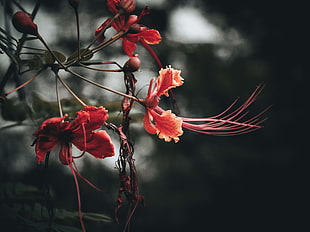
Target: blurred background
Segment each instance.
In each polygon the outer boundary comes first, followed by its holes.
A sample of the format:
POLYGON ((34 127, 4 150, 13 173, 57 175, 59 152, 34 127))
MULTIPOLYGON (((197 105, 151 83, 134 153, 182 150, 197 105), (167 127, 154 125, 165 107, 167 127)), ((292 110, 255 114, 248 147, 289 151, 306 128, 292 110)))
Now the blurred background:
MULTIPOLYGON (((167 143, 145 132, 141 125, 141 113, 137 113, 132 124, 132 137, 135 148, 135 157, 141 195, 145 196, 145 207, 139 206, 132 220, 131 231, 226 231, 231 228, 240 231, 305 231, 308 224, 308 168, 307 124, 308 102, 309 70, 308 66, 309 46, 307 8, 298 1, 285 3, 280 1, 169 0, 137 0, 136 14, 147 5, 151 8, 151 14, 143 17, 141 24, 159 30, 164 40, 160 44, 153 47, 164 65, 168 65, 181 70, 186 83, 174 91, 180 109, 179 115, 189 117, 208 117, 220 113, 238 97, 240 103, 244 102, 258 84, 265 83, 265 89, 250 109, 253 116, 272 104, 271 109, 264 115, 268 118, 263 129, 252 133, 233 137, 215 137, 185 131, 178 143, 167 143)), ((1 223, 6 231, 39 231, 38 224, 34 225, 24 219, 16 221, 16 207, 23 212, 35 212, 34 202, 44 205, 43 188, 49 183, 54 207, 74 212, 76 208, 76 193, 72 173, 58 162, 58 151, 52 151, 47 176, 43 164, 37 166, 34 149, 31 145, 34 139, 33 133, 44 119, 58 114, 55 105, 54 79, 50 72, 44 72, 40 77, 24 89, 22 93, 10 95, 8 103, 1 105, 0 136, 1 223), (35 108, 37 113, 30 113, 35 108)), ((119 182, 114 158, 99 161, 87 156, 77 162, 82 174, 107 192, 99 193, 81 181, 82 208, 84 212, 94 212, 114 217, 119 182)), ((66 1, 56 0, 42 2, 35 20, 41 34, 53 49, 70 56, 76 45, 74 13, 66 1)), ((82 47, 94 38, 94 31, 109 15, 103 0, 81 1, 80 9, 82 47)), ((62 73, 61 74, 79 95, 96 104, 104 104, 109 108, 111 121, 116 123, 120 116, 118 106, 114 104, 120 99, 62 73)), ((142 59, 141 71, 136 74, 140 97, 145 96, 149 80, 158 75, 158 68, 147 52, 140 46, 136 51, 142 59)), ((123 74, 86 72, 82 70, 83 74, 114 88, 122 90, 123 74)), ((95 56, 106 61, 116 61, 122 64, 129 58, 122 53, 119 41, 95 56)), ((119 225, 106 219, 102 222, 86 221, 86 227, 91 231, 122 231, 124 220, 119 225)), ((15 38, 21 37, 6 19, 18 9, 6 1, 1 0, 1 11, 6 12, 1 17, 1 27, 9 30, 15 38)), ((8 91, 18 83, 28 79, 32 76, 28 73, 10 80, 5 87, 1 86, 1 93, 8 91)), ((0 54, 0 78, 4 77, 10 62, 4 54, 0 54)), ((30 13, 35 1, 19 1, 30 13)), ((70 102, 70 95, 61 89, 61 96, 70 102)), ((126 203, 120 214, 126 215, 126 203)), ((69 224, 80 226, 78 222, 70 221, 69 224)), ((41 214, 33 221, 40 221, 41 214)), ((138 106, 135 112, 143 112, 138 106)), ((67 228, 59 231, 74 231, 67 228)))

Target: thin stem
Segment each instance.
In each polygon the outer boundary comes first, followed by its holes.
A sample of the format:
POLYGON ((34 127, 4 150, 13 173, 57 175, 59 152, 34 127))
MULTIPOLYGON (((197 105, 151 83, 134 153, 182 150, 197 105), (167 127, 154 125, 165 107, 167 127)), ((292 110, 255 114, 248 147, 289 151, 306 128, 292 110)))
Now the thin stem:
POLYGON ((116 62, 114 61, 103 62, 101 61, 82 61, 81 64, 88 65, 102 65, 109 64, 113 64, 117 65, 121 70, 122 68, 122 66, 116 62))
POLYGON ((47 49, 53 57, 59 64, 63 69, 67 70, 67 68, 59 59, 52 51, 47 44, 43 38, 39 33, 37 36, 37 37, 43 44, 47 49))
POLYGON ((79 65, 85 68, 92 70, 99 71, 114 72, 121 72, 124 70, 120 69, 102 69, 90 67, 81 63, 79 65))
POLYGON ((16 88, 6 93, 5 92, 5 96, 6 96, 22 88, 27 85, 35 79, 44 69, 42 69, 38 71, 32 78, 20 85, 16 88))
POLYGON ((73 9, 75 10, 76 21, 77 31, 77 42, 78 56, 78 60, 80 60, 80 31, 79 20, 79 16, 77 8, 73 9))
POLYGON ((75 76, 85 81, 98 87, 108 91, 124 97, 126 97, 135 101, 141 103, 141 100, 134 96, 133 96, 126 94, 123 93, 112 89, 97 83, 84 77, 79 74, 74 72, 74 71, 67 69, 68 73, 69 72, 75 76))
MULTIPOLYGON (((53 53, 46 43, 42 37, 38 34, 37 36, 38 38, 44 45, 52 55, 62 68, 70 73, 75 76, 85 81, 98 87, 113 93, 117 94, 121 96, 126 97, 135 101, 141 103, 141 100, 134 96, 129 95, 112 89, 105 86, 99 84, 93 81, 88 79, 77 73, 71 70, 60 61, 53 53)), ((60 81, 65 84, 64 86, 67 86, 60 77, 60 81)), ((67 85, 69 93, 71 90, 67 85)), ((122 33, 118 33, 117 35, 121 35, 120 34, 122 35, 122 33)), ((120 36, 117 38, 122 37, 120 36)), ((73 92, 71 92, 75 95, 76 96, 73 92)), ((111 40, 113 38, 112 36, 111 40)), ((114 38, 113 41, 115 38, 114 36, 114 38)))
POLYGON ((94 40, 92 41, 91 42, 86 48, 85 51, 87 51, 98 39, 106 30, 106 29, 110 27, 111 25, 115 20, 116 19, 120 16, 120 12, 118 12, 110 21, 105 27, 96 37, 97 38, 92 39, 94 40))
POLYGON ((63 113, 61 103, 59 96, 58 85, 58 78, 56 74, 55 78, 56 76, 55 80, 56 86, 56 94, 58 106, 60 115, 60 117, 63 117, 63 113))
POLYGON ((86 104, 73 92, 70 88, 57 73, 56 76, 58 79, 67 90, 82 106, 86 106, 86 104))
POLYGON ((106 47, 113 43, 120 38, 125 34, 128 32, 122 31, 121 31, 119 32, 113 36, 108 40, 102 43, 95 47, 96 48, 91 49, 92 52, 95 53, 100 50, 101 50, 106 47))

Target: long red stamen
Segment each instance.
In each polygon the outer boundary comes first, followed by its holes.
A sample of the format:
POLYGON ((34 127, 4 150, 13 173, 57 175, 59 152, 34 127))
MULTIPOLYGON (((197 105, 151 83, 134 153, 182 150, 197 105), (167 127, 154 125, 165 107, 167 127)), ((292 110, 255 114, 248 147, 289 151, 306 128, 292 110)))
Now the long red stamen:
POLYGON ((157 64, 160 67, 158 68, 162 68, 163 67, 161 62, 157 55, 154 51, 144 40, 145 39, 140 39, 139 41, 142 45, 150 54, 155 60, 157 64))
POLYGON ((73 163, 74 167, 73 166, 75 174, 77 175, 84 181, 89 185, 96 190, 100 192, 105 192, 105 191, 99 188, 93 184, 87 179, 80 174, 76 165, 74 161, 73 163))
POLYGON ((236 100, 226 109, 221 113, 215 116, 208 118, 180 118, 183 120, 182 127, 187 129, 193 131, 200 133, 221 136, 225 136, 238 135, 254 131, 263 127, 259 125, 267 119, 260 119, 258 118, 270 108, 268 108, 263 111, 255 116, 247 120, 241 121, 249 113, 246 110, 256 99, 261 92, 264 86, 259 85, 245 102, 240 106, 236 109, 231 112, 229 112, 236 103, 238 101, 236 100), (207 122, 202 124, 193 124, 188 122, 207 122))
POLYGON ((77 193, 78 209, 78 213, 80 222, 82 229, 83 232, 86 232, 86 229, 83 221, 83 217, 81 208, 81 204, 80 191, 78 181, 76 175, 76 173, 72 165, 72 163, 75 163, 73 162, 72 162, 68 164, 69 166, 71 171, 74 178, 75 185, 77 193))

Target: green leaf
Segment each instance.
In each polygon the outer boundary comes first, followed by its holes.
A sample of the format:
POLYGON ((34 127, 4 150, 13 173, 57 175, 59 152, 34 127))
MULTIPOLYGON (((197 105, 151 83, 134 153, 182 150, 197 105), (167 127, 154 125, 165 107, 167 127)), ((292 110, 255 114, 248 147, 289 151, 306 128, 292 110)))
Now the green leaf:
POLYGON ((84 219, 93 221, 102 222, 108 223, 113 222, 113 219, 112 218, 108 216, 103 214, 93 213, 83 213, 83 217, 84 219))
POLYGON ((66 57, 63 53, 56 51, 52 51, 53 55, 48 51, 45 51, 44 56, 45 64, 54 64, 55 60, 54 56, 57 57, 58 60, 63 63, 64 62, 66 61, 66 57))

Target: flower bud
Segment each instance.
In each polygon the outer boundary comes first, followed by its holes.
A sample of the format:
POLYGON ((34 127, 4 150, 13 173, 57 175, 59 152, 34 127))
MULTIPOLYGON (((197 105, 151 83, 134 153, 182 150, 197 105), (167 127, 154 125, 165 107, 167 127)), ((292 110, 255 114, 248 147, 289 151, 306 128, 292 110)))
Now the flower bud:
POLYGON ((122 29, 126 31, 130 29, 130 27, 138 21, 138 16, 136 15, 130 15, 127 20, 125 24, 122 29))
POLYGON ((135 10, 136 4, 135 0, 121 0, 119 6, 120 9, 123 9, 126 14, 128 14, 135 10))
POLYGON ((141 62, 139 58, 138 59, 138 55, 136 55, 134 56, 129 58, 127 62, 125 64, 123 68, 124 72, 134 72, 138 70, 139 70, 141 62))
POLYGON ((77 9, 80 2, 80 0, 68 0, 69 4, 75 9, 77 9))
POLYGON ((21 11, 17 12, 13 15, 12 22, 14 26, 16 29, 17 30, 22 33, 29 34, 36 36, 38 35, 37 25, 33 23, 33 21, 31 15, 21 11))

